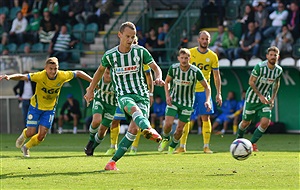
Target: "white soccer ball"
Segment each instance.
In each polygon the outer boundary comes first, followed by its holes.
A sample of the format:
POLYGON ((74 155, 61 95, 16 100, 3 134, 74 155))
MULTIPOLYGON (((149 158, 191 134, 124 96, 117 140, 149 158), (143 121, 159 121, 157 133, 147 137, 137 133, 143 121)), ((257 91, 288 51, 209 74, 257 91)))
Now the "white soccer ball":
POLYGON ((247 139, 243 138, 239 138, 239 139, 234 140, 230 146, 230 152, 234 158, 240 161, 245 160, 250 156, 253 150, 252 143, 247 139))

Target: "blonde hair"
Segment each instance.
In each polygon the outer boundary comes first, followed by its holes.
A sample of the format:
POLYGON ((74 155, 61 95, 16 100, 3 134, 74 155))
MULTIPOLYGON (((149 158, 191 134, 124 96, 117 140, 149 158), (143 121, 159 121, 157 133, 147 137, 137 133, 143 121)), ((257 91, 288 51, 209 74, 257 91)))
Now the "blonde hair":
POLYGON ((185 48, 181 48, 178 53, 178 55, 182 54, 186 54, 190 57, 191 54, 189 49, 185 48))
POLYGON ((55 57, 50 57, 46 60, 45 64, 47 65, 50 64, 57 64, 58 66, 58 59, 55 57))
POLYGON ((280 51, 276 46, 272 46, 267 49, 267 53, 268 55, 270 51, 273 51, 278 54, 280 53, 280 51))

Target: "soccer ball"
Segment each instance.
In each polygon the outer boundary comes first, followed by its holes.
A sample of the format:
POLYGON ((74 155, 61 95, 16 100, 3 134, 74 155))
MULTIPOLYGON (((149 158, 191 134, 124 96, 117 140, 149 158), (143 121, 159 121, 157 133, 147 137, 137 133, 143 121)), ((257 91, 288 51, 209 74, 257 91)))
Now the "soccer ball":
POLYGON ((245 160, 250 156, 253 150, 252 143, 248 140, 244 138, 240 138, 235 140, 234 140, 230 146, 230 151, 233 157, 234 158, 240 161, 245 160))

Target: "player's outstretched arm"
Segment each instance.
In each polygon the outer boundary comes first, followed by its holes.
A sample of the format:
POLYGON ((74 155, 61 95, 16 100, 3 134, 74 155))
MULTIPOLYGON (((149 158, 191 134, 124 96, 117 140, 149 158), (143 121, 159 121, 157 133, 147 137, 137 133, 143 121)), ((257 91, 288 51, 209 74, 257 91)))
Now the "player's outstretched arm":
POLYGON ((87 103, 88 106, 91 100, 92 101, 94 97, 94 90, 96 87, 98 83, 102 77, 104 73, 105 69, 106 68, 101 65, 100 65, 97 70, 94 74, 91 82, 90 83, 89 87, 87 87, 86 91, 86 95, 85 93, 84 97, 87 103))
POLYGON ((27 75, 29 74, 13 74, 11 75, 0 75, 0 80, 4 79, 7 80, 11 80, 9 79, 14 80, 23 80, 27 81, 28 79, 27 75))
POLYGON ((79 70, 74 71, 76 72, 76 76, 80 78, 89 82, 93 81, 92 80, 92 79, 88 74, 83 71, 79 70))
POLYGON ((160 86, 164 86, 165 83, 162 79, 162 72, 159 66, 154 62, 153 62, 149 64, 150 68, 154 71, 155 75, 155 77, 154 84, 160 86))

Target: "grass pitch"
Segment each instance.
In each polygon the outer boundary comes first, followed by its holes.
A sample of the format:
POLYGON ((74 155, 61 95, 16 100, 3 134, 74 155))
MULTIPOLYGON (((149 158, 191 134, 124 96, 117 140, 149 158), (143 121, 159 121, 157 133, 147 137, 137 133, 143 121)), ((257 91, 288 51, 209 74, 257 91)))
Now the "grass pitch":
MULTIPOLYGON (((232 158, 229 152, 229 146, 234 139, 233 135, 216 136, 212 134, 211 143, 211 148, 216 153, 209 155, 202 153, 203 140, 201 135, 190 135, 188 140, 187 153, 179 155, 170 155, 157 152, 157 144, 142 137, 139 146, 138 154, 134 156, 126 155, 117 162, 117 166, 121 171, 104 171, 103 168, 112 156, 104 156, 104 153, 109 146, 109 134, 103 142, 96 150, 93 157, 86 157, 83 150, 88 140, 88 134, 61 134, 50 134, 38 147, 31 148, 31 158, 23 158, 19 149, 15 148, 15 142, 17 135, 1 135, 1 189, 85 189, 182 189, 295 189, 299 189, 299 168, 300 135, 275 135, 265 134, 258 143, 259 152, 254 152, 246 161, 238 161, 232 158)), ((244 136, 249 139, 250 135, 244 136)))

